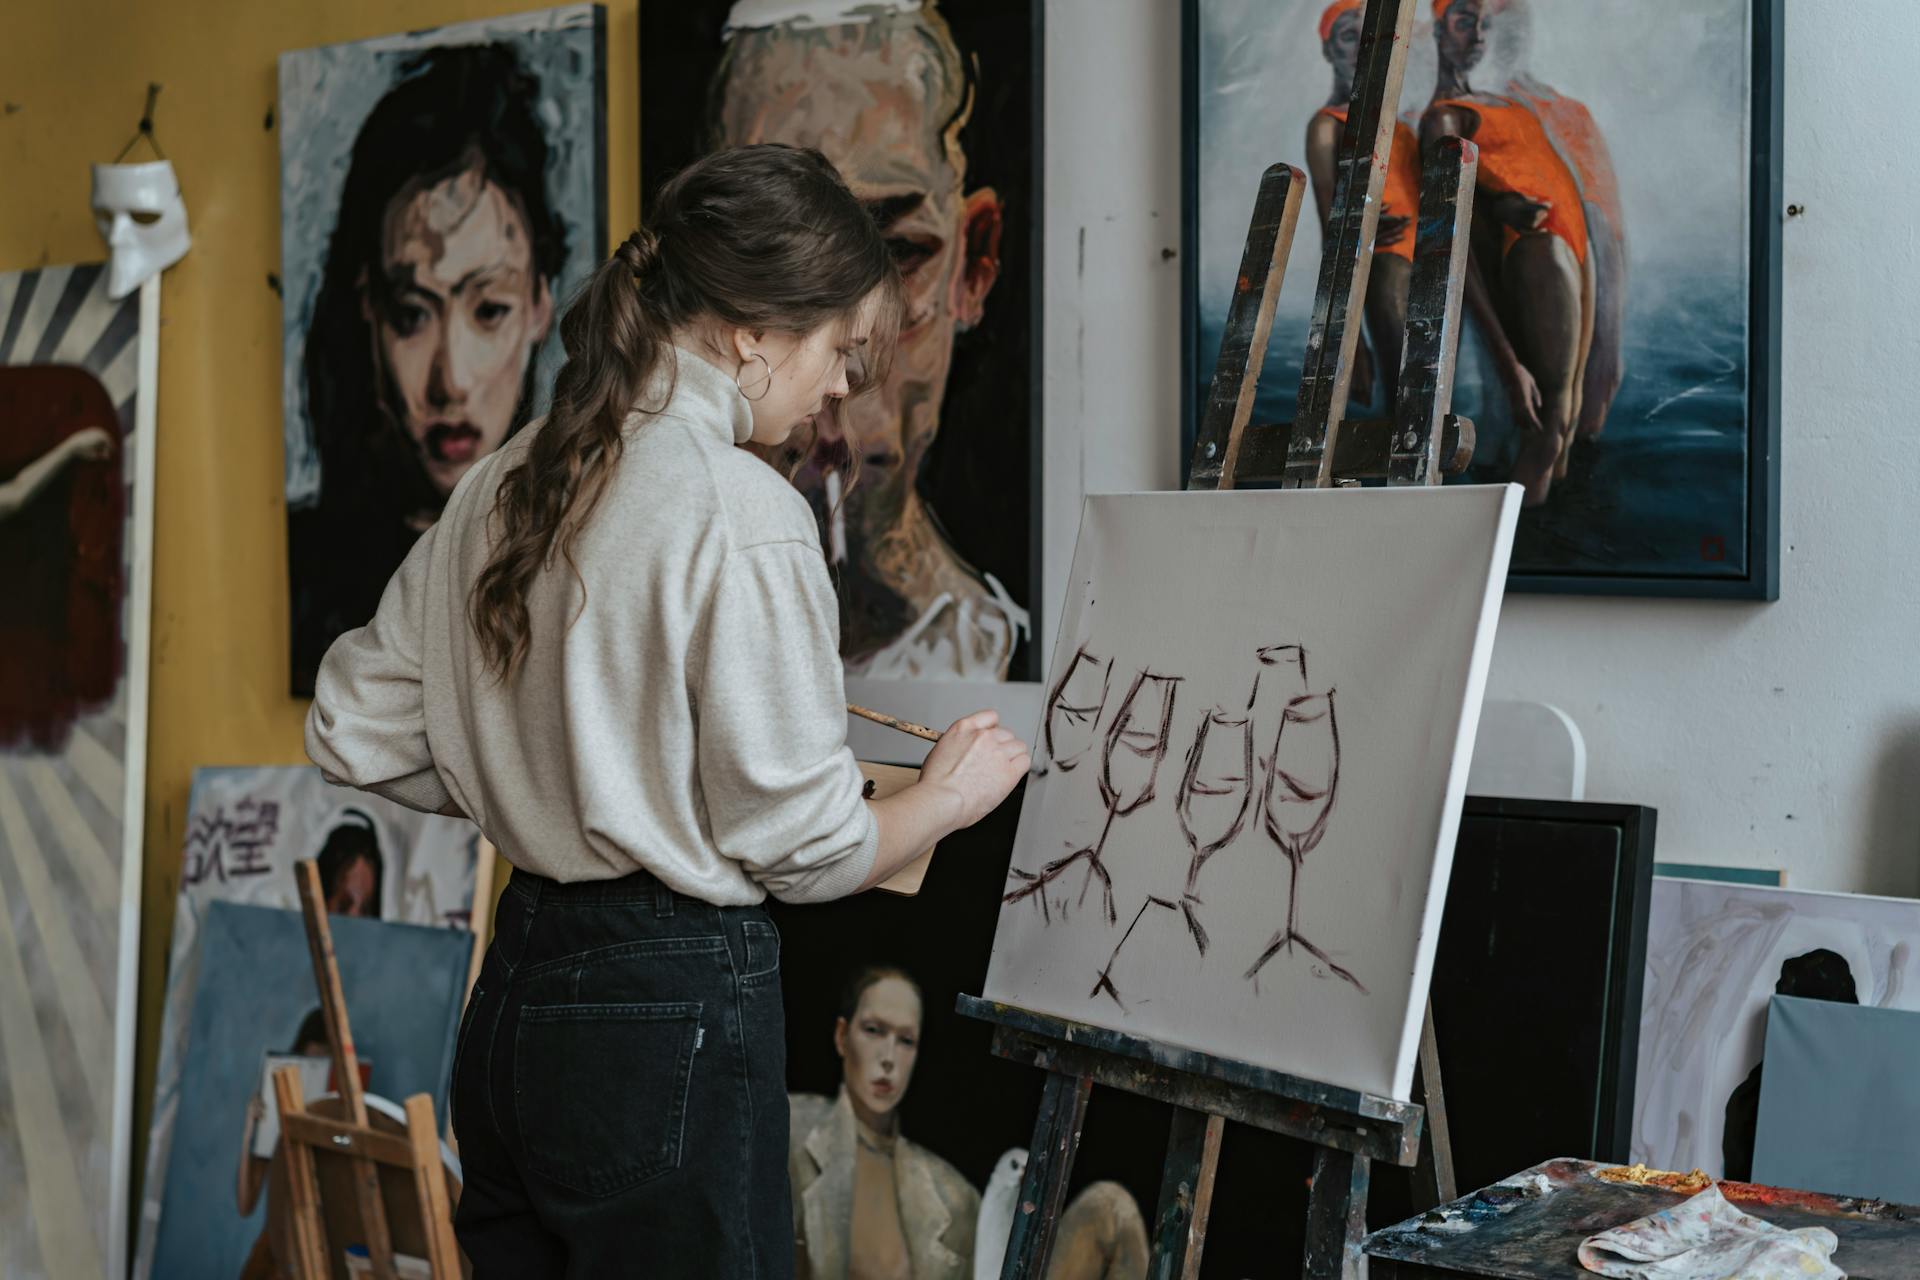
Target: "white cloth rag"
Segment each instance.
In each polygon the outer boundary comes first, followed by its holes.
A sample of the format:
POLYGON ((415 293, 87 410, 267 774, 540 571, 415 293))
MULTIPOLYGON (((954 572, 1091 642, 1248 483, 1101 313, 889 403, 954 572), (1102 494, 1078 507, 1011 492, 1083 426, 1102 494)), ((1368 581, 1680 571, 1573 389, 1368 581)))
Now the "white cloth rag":
POLYGON ((1691 1198, 1653 1215, 1591 1237, 1581 1244, 1577 1255, 1584 1268, 1605 1276, 1644 1280, 1843 1280, 1846 1274, 1829 1261, 1839 1242, 1833 1232, 1817 1226, 1790 1231, 1741 1211, 1725 1199, 1716 1185, 1691 1198))

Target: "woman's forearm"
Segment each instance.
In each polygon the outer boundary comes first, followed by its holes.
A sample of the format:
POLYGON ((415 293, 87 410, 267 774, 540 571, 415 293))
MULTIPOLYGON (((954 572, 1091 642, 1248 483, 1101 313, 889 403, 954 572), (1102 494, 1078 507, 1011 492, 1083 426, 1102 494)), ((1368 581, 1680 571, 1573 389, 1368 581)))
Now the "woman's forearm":
POLYGON ((925 852, 927 848, 959 827, 963 800, 951 789, 937 782, 920 781, 884 798, 867 801, 878 828, 878 848, 872 869, 861 887, 861 892, 886 880, 925 852))

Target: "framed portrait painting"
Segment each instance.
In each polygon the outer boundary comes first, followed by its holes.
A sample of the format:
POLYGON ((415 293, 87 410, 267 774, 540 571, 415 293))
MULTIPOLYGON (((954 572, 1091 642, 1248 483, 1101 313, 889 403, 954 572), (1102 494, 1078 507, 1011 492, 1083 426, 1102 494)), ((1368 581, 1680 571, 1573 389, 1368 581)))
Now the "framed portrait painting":
MULTIPOLYGON (((1471 138, 1480 151, 1472 246, 1452 409, 1475 423, 1477 442, 1465 482, 1516 482, 1526 493, 1508 584, 1518 591, 1773 599, 1778 597, 1780 196, 1782 0, 1686 0, 1659 8, 1657 40, 1648 38, 1649 9, 1623 0, 1569 6, 1537 0, 1419 0, 1384 187, 1349 417, 1387 417, 1399 369, 1423 143, 1448 133, 1471 138)), ((1358 0, 1185 0, 1188 442, 1205 396, 1260 171, 1275 161, 1301 166, 1311 179, 1256 401, 1256 423, 1292 418, 1341 126, 1351 93, 1364 8, 1358 0)))
POLYGON ((1040 235, 1041 0, 688 0, 641 6, 641 164, 644 208, 675 171, 717 147, 766 141, 816 147, 829 157, 881 225, 903 275, 907 299, 897 354, 885 383, 849 403, 846 433, 804 432, 764 456, 792 477, 815 509, 841 603, 842 653, 852 692, 876 686, 875 703, 914 717, 936 717, 946 709, 938 693, 902 699, 906 684, 921 690, 1038 681, 1042 662, 1033 638, 1041 552, 1040 235))
POLYGON ((318 662, 336 637, 369 621, 387 581, 468 469, 540 413, 562 357, 556 324, 567 299, 601 259, 606 242, 604 10, 579 4, 283 54, 279 62, 285 466, 289 534, 291 685, 295 695, 311 694, 318 662))

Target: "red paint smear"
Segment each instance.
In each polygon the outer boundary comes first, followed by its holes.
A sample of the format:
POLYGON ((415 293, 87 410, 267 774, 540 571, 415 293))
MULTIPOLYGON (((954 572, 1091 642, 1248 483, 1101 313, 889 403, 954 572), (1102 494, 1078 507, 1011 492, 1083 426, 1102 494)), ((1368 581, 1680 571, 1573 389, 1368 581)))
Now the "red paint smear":
POLYGON ((105 461, 76 461, 0 527, 0 709, 0 748, 56 753, 64 748, 74 720, 111 699, 123 664, 120 612, 122 573, 123 488, 118 417, 111 398, 96 377, 82 369, 61 366, 19 366, 0 371, 0 477, 10 477, 64 439, 91 425, 103 429, 116 440, 113 455, 105 461))
POLYGON ((1849 1212, 1839 1198, 1826 1194, 1755 1184, 1724 1181, 1718 1184, 1724 1196, 1730 1201, 1759 1204, 1771 1207, 1799 1208, 1827 1212, 1849 1212))
POLYGON ((1244 275, 1240 275, 1237 281, 1237 291, 1243 293, 1251 290, 1253 286, 1249 278, 1244 275))

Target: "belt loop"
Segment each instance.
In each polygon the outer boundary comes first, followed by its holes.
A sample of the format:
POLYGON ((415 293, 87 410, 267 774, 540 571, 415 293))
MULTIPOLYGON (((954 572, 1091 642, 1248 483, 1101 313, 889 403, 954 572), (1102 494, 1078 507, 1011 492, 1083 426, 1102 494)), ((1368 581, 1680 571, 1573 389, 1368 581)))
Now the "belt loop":
POLYGON ((657 918, 668 918, 674 914, 674 893, 667 885, 656 880, 654 887, 654 900, 655 914, 657 918))

